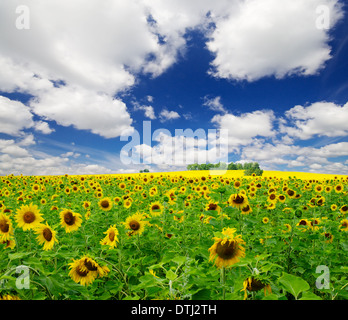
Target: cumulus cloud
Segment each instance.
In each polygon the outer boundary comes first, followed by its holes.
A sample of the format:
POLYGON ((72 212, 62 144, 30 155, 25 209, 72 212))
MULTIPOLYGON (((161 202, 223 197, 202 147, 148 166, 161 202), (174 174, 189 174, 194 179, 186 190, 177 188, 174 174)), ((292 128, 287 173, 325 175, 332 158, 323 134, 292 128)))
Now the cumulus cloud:
POLYGON ((203 106, 205 106, 209 108, 210 110, 218 112, 227 113, 222 103, 221 102, 221 97, 219 96, 213 97, 205 96, 203 106))
POLYGON ((81 87, 67 86, 57 87, 41 93, 39 97, 30 101, 30 106, 34 113, 42 117, 47 120, 55 121, 62 126, 69 126, 71 125, 80 130, 89 130, 93 133, 108 138, 116 137, 125 131, 130 132, 132 131, 131 125, 132 121, 127 111, 126 106, 123 102, 106 94, 93 92, 81 87))
MULTIPOLYGON (((153 120, 157 118, 155 114, 155 112, 153 106, 149 105, 139 105, 136 101, 134 104, 134 110, 140 110, 144 111, 145 118, 146 117, 150 119, 153 120)), ((154 99, 150 96, 151 98, 149 99, 147 99, 152 101, 154 99)))
POLYGON ((35 130, 40 132, 44 134, 49 134, 56 130, 50 128, 48 123, 40 120, 40 121, 35 122, 34 126, 35 130))
POLYGON ((296 145, 289 145, 281 143, 271 144, 273 143, 263 143, 260 141, 256 140, 251 144, 244 147, 241 154, 241 159, 248 161, 256 161, 260 163, 262 167, 266 167, 270 169, 277 169, 277 165, 283 165, 289 169, 294 168, 300 168, 314 172, 341 174, 348 173, 348 166, 346 166, 342 163, 330 160, 343 156, 348 156, 348 142, 342 142, 329 144, 322 147, 311 147, 296 145))
POLYGON ((161 122, 165 122, 169 120, 172 120, 180 118, 180 115, 175 111, 168 111, 167 109, 163 109, 160 114, 159 117, 161 122))
POLYGON ((0 133, 4 133, 10 135, 17 136, 21 134, 23 129, 29 128, 33 126, 34 124, 32 113, 31 113, 29 108, 22 103, 18 101, 11 100, 5 97, 0 96, 0 133))
POLYGON ((317 102, 305 107, 298 105, 288 110, 285 114, 290 123, 290 126, 284 121, 280 127, 281 132, 286 133, 290 136, 305 140, 311 138, 316 135, 321 136, 333 137, 346 136, 348 132, 348 103, 342 106, 336 104, 331 102, 317 102))
POLYGON ((211 121, 217 124, 220 129, 228 130, 228 136, 230 151, 234 151, 238 150, 238 146, 250 144, 253 140, 253 138, 259 137, 272 137, 275 133, 273 130, 273 122, 275 118, 273 111, 269 110, 258 110, 253 112, 241 114, 240 116, 232 114, 219 115, 215 115, 211 121))
POLYGON ((221 78, 254 81, 266 76, 274 76, 279 79, 289 75, 312 75, 317 73, 331 57, 331 49, 328 43, 329 39, 328 30, 318 25, 319 15, 317 9, 320 5, 326 7, 330 13, 329 17, 330 21, 329 28, 332 28, 343 15, 341 6, 337 0, 314 0, 310 1, 294 0, 252 0, 240 2, 238 9, 230 13, 227 18, 216 20, 216 27, 212 33, 206 47, 215 55, 212 65, 211 75, 221 78))
POLYGON ((11 140, 0 139, 0 153, 2 154, 6 154, 11 156, 20 158, 25 157, 29 154, 28 153, 26 149, 22 147, 17 145, 14 140, 11 139, 11 140))

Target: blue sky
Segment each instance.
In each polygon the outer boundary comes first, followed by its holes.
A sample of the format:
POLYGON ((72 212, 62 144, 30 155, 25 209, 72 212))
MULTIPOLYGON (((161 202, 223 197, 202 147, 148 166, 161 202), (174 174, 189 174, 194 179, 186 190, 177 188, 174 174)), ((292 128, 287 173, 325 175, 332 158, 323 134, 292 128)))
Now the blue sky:
POLYGON ((78 0, 68 4, 60 1, 4 0, 0 6, 0 174, 86 174, 138 172, 145 168, 155 171, 183 170, 189 158, 202 162, 210 161, 259 162, 263 169, 348 174, 348 34, 347 8, 341 0, 265 0, 171 1, 167 0, 115 1, 78 0), (186 148, 183 160, 179 136, 175 136, 177 129, 201 130, 205 135, 185 136, 186 143, 194 141, 196 146, 186 148), (140 162, 124 162, 126 142, 119 137, 133 135, 132 154, 140 162), (144 121, 151 124, 151 134, 160 129, 160 142, 143 135, 144 121), (216 132, 215 140, 223 151, 223 155, 215 154, 214 146, 208 138, 208 132, 216 132))

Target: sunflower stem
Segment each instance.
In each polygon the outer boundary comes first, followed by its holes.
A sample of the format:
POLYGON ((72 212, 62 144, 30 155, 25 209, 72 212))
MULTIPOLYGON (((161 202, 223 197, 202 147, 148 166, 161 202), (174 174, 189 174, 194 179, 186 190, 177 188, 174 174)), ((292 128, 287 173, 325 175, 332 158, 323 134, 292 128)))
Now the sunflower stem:
POLYGON ((222 293, 222 300, 225 300, 226 290, 225 286, 226 276, 226 272, 225 267, 222 267, 221 270, 221 277, 222 293))

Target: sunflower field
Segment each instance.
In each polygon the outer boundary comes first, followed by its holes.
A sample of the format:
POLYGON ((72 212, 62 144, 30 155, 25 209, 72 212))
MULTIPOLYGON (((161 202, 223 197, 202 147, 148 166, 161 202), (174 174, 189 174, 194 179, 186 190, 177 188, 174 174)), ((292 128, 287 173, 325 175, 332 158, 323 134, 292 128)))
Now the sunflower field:
POLYGON ((246 177, 236 174, 216 175, 200 172, 74 176, 0 176, 0 299, 43 300, 110 300, 222 300, 298 300, 344 300, 348 298, 348 269, 347 262, 348 240, 348 176, 298 177, 294 176, 266 175, 259 177, 246 177))

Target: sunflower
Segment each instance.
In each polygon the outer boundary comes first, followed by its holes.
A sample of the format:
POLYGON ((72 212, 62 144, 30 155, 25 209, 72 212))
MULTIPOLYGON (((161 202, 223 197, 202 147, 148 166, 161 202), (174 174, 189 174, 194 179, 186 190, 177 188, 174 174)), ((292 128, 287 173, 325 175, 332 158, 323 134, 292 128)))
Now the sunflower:
POLYGON ((8 249, 6 248, 12 249, 16 246, 16 242, 15 242, 14 238, 11 237, 9 240, 0 241, 0 244, 5 244, 7 245, 3 248, 8 249))
POLYGON ((209 249, 210 254, 209 261, 215 260, 215 264, 218 268, 227 267, 232 265, 238 262, 240 257, 245 257, 245 248, 241 245, 245 244, 244 240, 241 237, 241 235, 235 235, 236 229, 234 228, 224 228, 221 234, 221 237, 212 237, 215 242, 209 249))
POLYGON ((32 187, 32 191, 36 192, 40 191, 40 185, 36 184, 35 183, 32 187))
POLYGON ((150 208, 150 212, 152 216, 158 216, 163 213, 163 205, 158 201, 155 202, 150 204, 149 206, 150 208))
POLYGON ((292 199, 296 198, 296 191, 295 191, 291 189, 287 189, 286 192, 287 195, 292 199))
POLYGON ((109 229, 103 233, 107 235, 99 242, 103 245, 107 245, 110 246, 110 250, 111 249, 117 246, 117 242, 119 242, 118 237, 119 233, 116 227, 116 225, 113 225, 109 227, 109 229))
POLYGON ((332 190, 333 189, 332 186, 327 185, 326 187, 325 185, 325 191, 326 193, 330 193, 332 190))
POLYGON ((66 233, 71 233, 69 232, 75 231, 80 227, 82 222, 81 215, 78 213, 74 212, 69 209, 66 209, 61 212, 60 213, 61 226, 65 228, 66 233))
POLYGON ((175 194, 175 192, 172 188, 172 190, 170 190, 166 192, 166 196, 169 198, 169 202, 168 202, 170 205, 175 204, 177 198, 175 194))
POLYGON ((348 231, 348 219, 345 219, 341 220, 341 226, 340 224, 339 230, 344 231, 348 231))
POLYGON ((243 208, 242 206, 241 213, 244 214, 248 214, 252 212, 252 209, 249 204, 246 204, 243 208))
POLYGON ((3 213, 0 213, 0 241, 6 241, 10 240, 11 235, 13 235, 13 231, 12 222, 8 216, 3 213))
POLYGON ((96 278, 97 274, 93 272, 91 272, 85 267, 84 262, 84 261, 80 259, 81 260, 73 260, 73 262, 69 264, 69 269, 71 269, 69 273, 69 275, 75 283, 79 283, 82 285, 86 286, 92 283, 96 278))
POLYGON ((290 224, 286 223, 285 225, 284 223, 285 230, 282 230, 283 233, 287 233, 291 232, 292 228, 290 224))
POLYGON ((269 222, 269 218, 268 217, 264 217, 262 220, 263 223, 266 224, 269 222))
POLYGON ((330 208, 331 208, 332 211, 336 211, 338 207, 337 206, 336 204, 332 204, 330 208))
MULTIPOLYGON (((310 225, 310 222, 306 219, 302 219, 295 225, 297 226, 306 227, 310 225)), ((301 231, 306 231, 306 229, 304 229, 301 231)))
POLYGON ((319 184, 315 186, 315 192, 319 193, 323 191, 324 188, 323 187, 321 184, 319 184))
POLYGON ((124 200, 123 205, 126 209, 130 208, 132 204, 132 199, 130 198, 126 198, 128 199, 124 200))
POLYGON ((321 221, 317 218, 315 218, 309 222, 309 226, 313 231, 317 231, 319 228, 319 226, 318 226, 320 222, 321 221))
POLYGON ((343 205, 340 209, 340 211, 342 214, 346 214, 348 211, 348 206, 347 205, 343 205))
POLYGON ((124 223, 125 227, 130 230, 128 233, 130 235, 141 234, 144 232, 145 226, 148 223, 142 219, 145 217, 141 214, 137 213, 128 217, 124 223))
POLYGON ((277 195, 274 193, 270 193, 268 197, 268 201, 272 202, 276 202, 277 200, 277 195))
POLYGON ((108 197, 104 197, 106 198, 102 198, 98 203, 99 208, 103 210, 104 211, 110 211, 112 207, 112 202, 110 198, 108 197))
POLYGON ((117 196, 113 199, 113 200, 115 204, 117 204, 121 201, 121 197, 117 196))
POLYGON ((343 185, 341 184, 339 184, 335 186, 334 189, 336 193, 341 193, 344 189, 343 185))
POLYGON ((37 235, 37 239, 40 245, 44 244, 43 250, 51 250, 53 247, 55 242, 59 243, 56 237, 56 231, 54 231, 47 223, 45 224, 40 224, 36 229, 35 227, 35 232, 38 236, 37 235))
POLYGON ((248 204, 248 200, 245 194, 239 193, 237 194, 233 194, 229 197, 228 202, 231 206, 236 208, 240 209, 244 207, 248 204))
POLYGON ((82 205, 84 209, 88 209, 91 205, 91 202, 88 201, 84 201, 82 205))
POLYGON ((103 267, 98 264, 95 260, 87 256, 85 256, 80 259, 80 260, 82 264, 81 266, 81 270, 83 271, 88 270, 88 272, 93 273, 94 273, 95 277, 103 277, 107 275, 110 271, 108 267, 104 266, 103 267))
POLYGON ((284 203, 286 199, 285 195, 281 194, 279 195, 278 195, 277 199, 282 203, 284 203))
POLYGON ((270 202, 267 207, 267 209, 272 210, 273 210, 277 207, 276 206, 275 202, 270 202))
POLYGON ((22 205, 20 209, 17 209, 17 213, 15 218, 18 225, 20 227, 25 231, 28 230, 33 229, 39 225, 44 219, 43 219, 39 209, 38 209, 37 205, 33 205, 32 203, 28 205, 22 205))
POLYGON ((238 180, 237 179, 234 183, 234 187, 238 189, 241 185, 241 182, 238 180))
POLYGON ((243 283, 243 288, 244 289, 240 290, 245 292, 244 296, 244 300, 248 299, 247 298, 247 291, 252 292, 259 291, 263 289, 264 289, 264 295, 266 296, 268 292, 268 294, 272 293, 270 285, 265 283, 260 280, 255 278, 256 277, 248 277, 243 283))
POLYGON ((326 232, 324 232, 323 235, 325 238, 325 243, 332 243, 333 241, 334 236, 330 233, 326 232))
POLYGON ((126 184, 123 182, 119 184, 119 188, 122 190, 124 190, 126 188, 126 184))
POLYGON ((211 200, 206 206, 205 209, 207 211, 217 211, 219 213, 221 212, 221 208, 218 204, 218 202, 215 202, 211 200))

